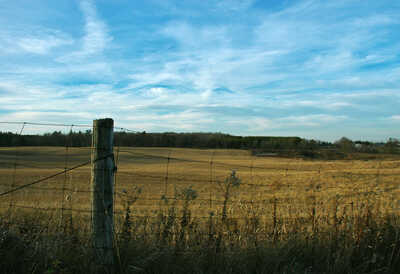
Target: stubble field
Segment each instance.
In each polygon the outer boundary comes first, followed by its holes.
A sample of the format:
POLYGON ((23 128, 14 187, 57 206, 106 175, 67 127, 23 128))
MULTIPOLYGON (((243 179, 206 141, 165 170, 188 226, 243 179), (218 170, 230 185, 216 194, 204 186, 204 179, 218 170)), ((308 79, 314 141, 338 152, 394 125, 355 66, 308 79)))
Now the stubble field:
MULTIPOLYGON (((244 150, 215 150, 164 148, 135 148, 119 147, 114 150, 118 170, 115 177, 115 228, 117 240, 132 241, 149 246, 166 246, 181 251, 192 251, 204 245, 220 254, 244 248, 251 249, 265 245, 277 247, 294 239, 312 247, 311 256, 315 256, 319 246, 343 245, 343 254, 329 253, 328 258, 344 259, 349 247, 368 239, 365 245, 378 250, 377 237, 380 226, 398 226, 399 203, 400 161, 393 156, 372 160, 317 161, 289 158, 257 157, 244 150)), ((90 164, 0 197, 1 214, 19 223, 22 216, 42 216, 36 218, 37 224, 49 226, 47 230, 79 233, 90 231, 91 194, 90 179, 90 164)), ((86 162, 90 160, 90 148, 30 147, 0 148, 0 193, 5 192, 86 162)), ((382 255, 382 264, 389 269, 398 263, 398 243, 382 255)), ((339 261, 333 267, 350 270, 352 266, 348 261, 339 261)), ((377 252, 368 254, 368 260, 377 256, 377 252)), ((370 264, 364 265, 362 257, 359 263, 370 270, 370 264)), ((279 266, 274 273, 282 273, 279 266)), ((330 273, 340 273, 332 268, 330 273)), ((29 222, 35 225, 35 218, 29 222)), ((312 265, 317 262, 304 263, 312 265)))
MULTIPOLYGON (((139 196, 134 207, 135 215, 147 215, 159 208, 162 198, 181 200, 177 196, 181 191, 190 187, 198 194, 191 204, 195 216, 208 216, 210 210, 218 214, 225 195, 224 183, 234 170, 241 184, 231 188, 228 202, 231 216, 240 216, 244 213, 240 209, 247 205, 264 207, 263 213, 267 213, 272 201, 277 200, 280 216, 298 216, 307 212, 311 201, 317 200, 321 214, 328 214, 329 208, 335 200, 339 199, 339 206, 343 210, 352 204, 354 209, 357 203, 378 202, 380 213, 392 212, 397 209, 397 199, 399 192, 400 160, 393 158, 374 160, 316 161, 289 158, 257 157, 244 150, 212 150, 165 148, 129 148, 123 147, 114 149, 115 157, 118 168, 115 178, 116 202, 115 207, 116 211, 123 210, 124 200, 132 196, 139 196), (141 194, 135 194, 134 188, 141 188, 141 194)), ((12 188, 33 182, 90 160, 90 148, 28 147, 0 148, 0 191, 4 192, 12 188)), ((79 210, 90 210, 90 164, 34 185, 1 197, 2 205, 11 203, 16 206, 22 206, 44 208, 55 208, 68 207, 79 210)))

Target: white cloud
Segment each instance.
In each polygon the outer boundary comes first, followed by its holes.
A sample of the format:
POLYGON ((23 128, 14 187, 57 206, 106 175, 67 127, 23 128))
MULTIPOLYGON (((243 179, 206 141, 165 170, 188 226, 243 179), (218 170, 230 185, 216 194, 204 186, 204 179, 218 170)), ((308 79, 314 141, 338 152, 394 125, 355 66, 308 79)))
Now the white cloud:
POLYGON ((25 29, 13 29, 0 31, 0 53, 7 54, 23 54, 27 53, 43 55, 48 54, 53 50, 63 46, 71 45, 75 42, 70 36, 59 30, 50 29, 36 26, 30 26, 25 29))
POLYGON ((315 72, 324 74, 342 70, 345 69, 349 69, 358 62, 355 59, 350 51, 345 50, 345 51, 335 53, 331 53, 323 55, 317 55, 315 56, 305 64, 305 67, 314 71, 315 72))
POLYGON ((130 79, 134 81, 128 85, 128 86, 124 88, 126 90, 144 87, 148 85, 154 85, 166 83, 172 84, 176 82, 180 82, 183 81, 182 76, 177 71, 173 70, 157 70, 155 67, 153 72, 138 73, 127 76, 130 79))
POLYGON ((215 48, 224 47, 228 45, 231 39, 228 33, 227 27, 223 26, 214 26, 196 27, 186 22, 182 22, 176 21, 170 23, 162 28, 159 32, 163 35, 167 37, 172 38, 179 42, 179 46, 184 50, 188 50, 189 48, 192 50, 204 50, 206 46, 206 48, 215 48))
POLYGON ((390 119, 396 121, 400 121, 400 115, 394 115, 390 117, 390 119))
POLYGON ((152 130, 163 130, 161 131, 170 130, 181 130, 185 131, 198 130, 207 130, 209 124, 215 123, 215 119, 213 119, 208 113, 197 111, 192 109, 188 109, 183 111, 165 114, 150 113, 135 115, 126 115, 123 119, 123 124, 130 125, 130 128, 139 128, 147 131, 152 130), (143 124, 147 126, 147 128, 143 128, 143 124))
POLYGON ((107 25, 98 17, 97 13, 96 8, 93 2, 89 0, 85 0, 80 2, 80 6, 84 16, 85 22, 85 35, 82 39, 81 44, 82 42, 81 49, 56 59, 60 62, 73 62, 80 61, 85 58, 102 53, 113 39, 113 37, 109 34, 107 25))
MULTIPOLYGON (((146 17, 146 25, 129 25, 144 23, 140 4, 132 17, 101 17, 93 1, 79 2, 84 24, 74 16, 75 24, 63 30, 84 35, 72 38, 63 32, 39 30, 35 32, 23 31, 15 35, 9 29, 0 31, 0 57, 11 55, 13 60, 4 59, 0 63, 0 101, 3 111, 20 111, 22 116, 4 116, 9 119, 47 119, 45 112, 55 119, 76 123, 75 111, 85 119, 91 119, 102 115, 113 116, 120 125, 147 130, 217 130, 242 134, 254 134, 299 132, 314 132, 328 124, 333 128, 352 123, 354 116, 366 129, 366 118, 374 116, 387 117, 396 111, 378 110, 385 100, 393 107, 400 98, 400 69, 395 68, 400 45, 397 38, 390 42, 398 20, 394 11, 390 14, 383 9, 358 11, 353 8, 362 2, 338 0, 327 3, 320 1, 301 1, 279 5, 290 7, 282 11, 253 9, 250 1, 218 1, 203 3, 163 2, 166 11, 170 6, 173 13, 161 17, 156 13, 146 17), (34 62, 20 58, 19 53, 37 54, 34 62), (116 55, 114 47, 122 48, 116 55), (57 114, 57 110, 71 115, 57 114)), ((394 115, 389 119, 399 121, 399 115, 394 115)))
POLYGON ((399 18, 398 17, 387 14, 376 14, 371 16, 365 17, 359 17, 352 20, 352 24, 356 27, 362 28, 371 27, 375 27, 385 25, 399 24, 400 22, 399 18))
POLYGON ((86 22, 85 29, 86 34, 83 39, 83 49, 81 53, 82 55, 86 55, 95 54, 103 51, 107 47, 107 43, 111 41, 112 37, 108 35, 108 30, 106 24, 99 19, 97 15, 96 9, 92 1, 81 1, 81 8, 84 13, 86 22))
POLYGON ((167 92, 166 89, 158 87, 154 87, 156 88, 151 88, 147 90, 146 95, 150 96, 151 97, 161 97, 165 96, 166 92, 167 92))
MULTIPOLYGON (((347 116, 341 115, 314 114, 312 115, 286 116, 271 118, 259 116, 243 117, 231 117, 226 121, 230 125, 239 128, 244 132, 248 132, 252 134, 260 135, 264 135, 272 130, 275 132, 279 132, 281 130, 287 130, 292 131, 294 136, 297 134, 296 131, 301 131, 305 129, 318 128, 319 126, 332 125, 345 120, 349 118, 347 116)), ((238 133, 242 135, 244 133, 238 133)))
POLYGON ((86 112, 66 112, 44 111, 45 112, 39 111, 18 111, 20 112, 9 113, 11 114, 2 115, 1 118, 6 121, 17 121, 34 122, 39 121, 43 123, 50 122, 58 122, 62 121, 66 119, 71 120, 80 120, 85 119, 90 120, 94 116, 86 112))
POLYGON ((303 96, 296 96, 286 100, 284 96, 279 100, 281 101, 278 107, 285 108, 305 107, 309 107, 327 110, 337 110, 343 108, 349 107, 353 107, 354 103, 346 101, 342 99, 338 99, 330 98, 330 96, 324 96, 321 94, 316 94, 309 99, 302 99, 303 96))
POLYGON ((282 73, 265 73, 265 69, 274 67, 273 61, 279 59, 286 51, 279 49, 270 50, 256 44, 242 48, 236 48, 230 38, 235 32, 234 27, 226 26, 221 27, 192 25, 186 22, 179 22, 175 21, 162 28, 159 32, 164 36, 172 39, 178 44, 178 50, 170 53, 163 53, 152 56, 152 60, 146 60, 156 64, 145 69, 153 71, 151 73, 139 71, 131 76, 134 81, 126 88, 139 88, 148 85, 173 85, 186 87, 194 93, 200 94, 204 98, 211 98, 212 90, 222 86, 236 92, 244 89, 251 85, 258 85, 260 80, 264 83, 284 78, 282 73))
POLYGON ((276 123, 277 122, 270 119, 261 117, 256 117, 252 119, 251 119, 249 124, 251 125, 253 131, 254 130, 263 131, 269 129, 277 128, 280 126, 276 123))
POLYGON ((51 36, 47 36, 49 37, 39 37, 41 38, 33 37, 28 37, 17 40, 17 46, 24 50, 24 51, 36 54, 46 54, 52 49, 60 46, 72 44, 72 40, 59 38, 60 37, 51 36))
POLYGON ((281 118, 277 119, 287 126, 304 126, 311 127, 320 126, 323 124, 329 123, 333 123, 345 120, 347 117, 343 115, 339 115, 337 116, 333 115, 321 114, 311 114, 313 115, 291 116, 281 118))

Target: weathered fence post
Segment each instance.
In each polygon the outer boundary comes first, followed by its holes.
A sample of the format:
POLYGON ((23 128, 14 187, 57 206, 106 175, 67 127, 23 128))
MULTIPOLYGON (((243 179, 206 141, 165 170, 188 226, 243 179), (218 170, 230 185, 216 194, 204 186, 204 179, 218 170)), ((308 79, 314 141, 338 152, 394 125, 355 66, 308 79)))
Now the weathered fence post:
POLYGON ((113 254, 113 233, 114 229, 113 214, 113 189, 115 165, 113 151, 113 120, 109 118, 93 121, 92 149, 91 158, 92 167, 91 174, 92 223, 92 229, 93 245, 97 263, 109 270, 113 268, 114 261, 113 254))

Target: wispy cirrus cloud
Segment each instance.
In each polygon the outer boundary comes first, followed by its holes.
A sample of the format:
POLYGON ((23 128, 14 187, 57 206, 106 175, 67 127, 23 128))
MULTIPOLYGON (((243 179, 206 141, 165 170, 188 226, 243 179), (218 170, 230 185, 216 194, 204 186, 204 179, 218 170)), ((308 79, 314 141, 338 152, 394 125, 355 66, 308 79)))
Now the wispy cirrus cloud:
POLYGON ((69 39, 65 39, 55 36, 44 36, 40 37, 27 37, 17 40, 17 46, 23 50, 24 50, 31 53, 38 54, 44 54, 48 53, 52 49, 60 46, 69 45, 73 43, 73 41, 69 39))
POLYGON ((84 30, 85 34, 82 38, 80 43, 81 45, 79 50, 73 52, 61 57, 56 60, 62 62, 73 62, 80 61, 85 58, 89 58, 95 55, 102 54, 112 40, 113 38, 109 33, 107 25, 98 17, 95 4, 90 0, 85 0, 80 2, 80 7, 83 13, 85 22, 84 30))
POLYGON ((400 115, 394 115, 392 116, 388 119, 396 121, 400 121, 400 115))
MULTIPOLYGON (((0 119, 33 119, 46 120, 46 113, 52 113, 48 120, 77 122, 103 116, 113 116, 121 126, 149 131, 219 131, 243 135, 295 135, 332 140, 339 136, 381 138, 397 133, 394 126, 397 122, 400 84, 399 56, 400 42, 397 32, 400 23, 397 14, 400 7, 390 1, 379 2, 341 1, 324 2, 315 0, 283 1, 227 1, 202 2, 150 1, 133 4, 129 3, 85 1, 64 3, 56 7, 49 2, 35 10, 36 16, 10 26, 0 28, 0 119), (57 24, 58 20, 72 24, 57 24), (385 128, 378 131, 373 128, 385 128)), ((28 14, 17 5, 11 3, 7 12, 0 10, 0 24, 11 14, 28 14)))
POLYGON ((13 55, 20 54, 36 54, 43 55, 51 53, 51 51, 63 46, 73 45, 74 41, 69 35, 61 31, 46 28, 36 27, 36 28, 25 30, 18 29, 16 30, 10 30, 0 31, 0 54, 9 54, 13 55))
POLYGON ((338 116, 323 114, 316 114, 312 115, 292 116, 274 118, 248 117, 245 119, 237 121, 233 120, 229 123, 235 124, 239 124, 243 126, 247 126, 251 131, 257 132, 261 132, 265 130, 272 129, 286 128, 295 126, 302 127, 317 127, 322 125, 320 124, 334 124, 341 121, 345 120, 349 117, 342 115, 338 116))

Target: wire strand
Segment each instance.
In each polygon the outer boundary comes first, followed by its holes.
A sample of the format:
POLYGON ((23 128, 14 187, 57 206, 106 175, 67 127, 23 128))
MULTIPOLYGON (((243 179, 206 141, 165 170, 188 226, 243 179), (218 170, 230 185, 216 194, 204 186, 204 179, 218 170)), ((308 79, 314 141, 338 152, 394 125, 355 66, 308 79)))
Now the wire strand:
MULTIPOLYGON (((46 181, 57 176, 65 173, 82 167, 87 165, 91 163, 91 161, 88 161, 83 163, 54 174, 46 177, 21 186, 15 188, 5 192, 1 193, 0 192, 0 196, 3 196, 14 192, 33 185, 46 181)), ((113 154, 109 154, 105 156, 97 159, 92 162, 95 162, 100 161, 106 159, 110 157, 113 157, 113 154)))

